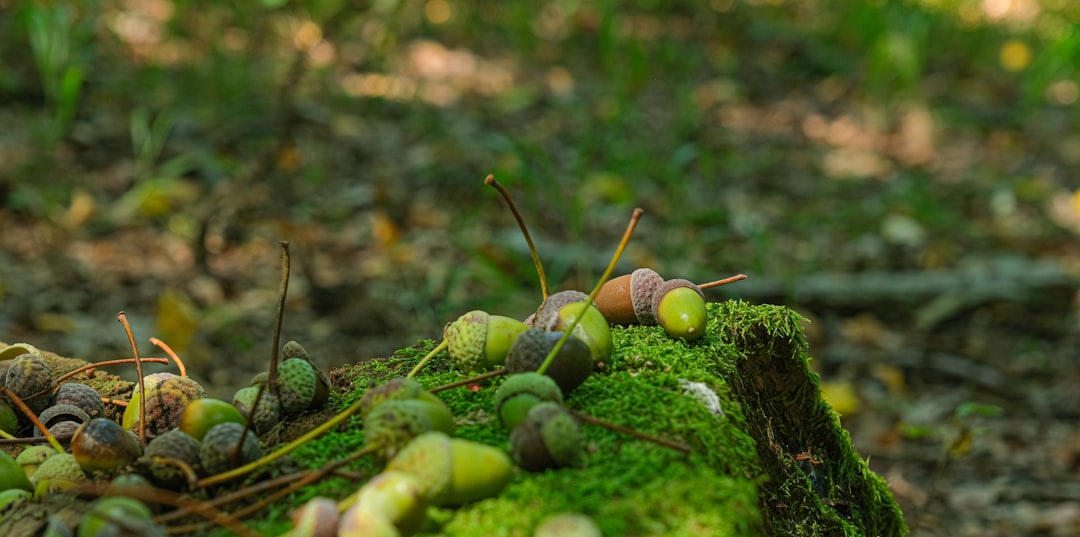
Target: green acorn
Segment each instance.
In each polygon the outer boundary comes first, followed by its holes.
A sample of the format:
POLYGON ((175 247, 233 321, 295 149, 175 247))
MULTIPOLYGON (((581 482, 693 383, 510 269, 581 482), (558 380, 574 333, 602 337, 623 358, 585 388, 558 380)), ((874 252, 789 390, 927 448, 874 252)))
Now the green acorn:
POLYGON ((418 381, 412 378, 402 377, 396 377, 382 384, 370 387, 365 392, 361 402, 360 416, 365 416, 372 410, 382 403, 389 400, 418 399, 438 404, 444 404, 438 396, 424 389, 418 381))
POLYGON ((343 513, 338 526, 337 537, 403 537, 393 523, 386 515, 359 505, 354 505, 343 513))
POLYGON ((385 471, 400 471, 415 476, 421 487, 421 494, 437 506, 456 506, 497 495, 508 483, 512 475, 513 465, 505 452, 492 446, 450 437, 443 433, 432 431, 416 437, 387 464, 385 471))
POLYGON ((575 465, 580 461, 583 451, 583 438, 580 426, 576 419, 559 404, 550 402, 542 402, 532 408, 524 421, 514 428, 510 437, 511 449, 515 462, 525 470, 536 472, 552 468, 560 468, 575 465))
POLYGON ((388 459, 392 457, 414 438, 426 432, 435 431, 446 433, 452 432, 454 426, 452 414, 448 407, 440 401, 436 403, 418 399, 402 399, 383 402, 364 417, 364 434, 365 446, 372 446, 383 458, 388 459))
POLYGON ((544 518, 537 527, 533 537, 602 537, 602 533, 593 520, 584 514, 576 513, 558 513, 544 518))
POLYGON ((340 518, 336 502, 328 497, 316 496, 306 502, 292 513, 291 518, 293 524, 292 537, 336 537, 340 518))
POLYGON ((30 478, 36 496, 48 491, 68 489, 86 481, 86 475, 74 456, 66 453, 60 454, 59 453, 51 456, 39 465, 30 478))
POLYGON ((121 496, 110 496, 100 498, 91 504, 90 508, 83 517, 78 528, 77 537, 130 536, 165 536, 164 530, 152 523, 152 512, 143 502, 129 497, 121 496))
MULTIPOLYGON (((546 371, 546 375, 553 378, 563 393, 568 393, 584 382, 593 370, 594 362, 588 346, 578 337, 571 335, 565 342, 546 371)), ((544 361, 551 350, 562 337, 565 332, 557 331, 550 332, 534 328, 530 328, 517 337, 506 358, 506 368, 511 373, 518 373, 536 371, 544 361)))
POLYGON ((295 415, 307 409, 314 400, 318 386, 318 376, 314 367, 310 362, 299 358, 290 358, 280 363, 278 370, 278 394, 283 412, 287 415, 295 415))
POLYGON ((402 535, 411 535, 418 530, 426 518, 426 513, 429 502, 422 496, 420 484, 414 476, 403 472, 393 471, 385 471, 378 474, 370 480, 356 493, 354 505, 383 514, 394 524, 402 535))
POLYGON ((262 450, 256 436, 252 434, 243 434, 244 425, 232 422, 225 422, 214 426, 205 435, 200 446, 200 458, 201 464, 206 473, 210 475, 215 475, 254 461, 262 457, 262 450), (244 443, 240 445, 240 437, 244 435, 244 443))
POLYGON ((548 401, 562 403, 563 399, 562 393, 552 377, 533 372, 515 373, 505 379, 496 391, 494 398, 494 408, 496 414, 505 428, 512 431, 517 425, 523 421, 531 408, 541 401, 548 401))
POLYGON ((183 411, 178 428, 192 436, 196 440, 201 441, 208 430, 219 423, 228 422, 238 423, 242 425, 246 423, 244 415, 233 405, 223 400, 214 398, 203 398, 188 403, 183 411))
POLYGON ((584 316, 575 327, 572 334, 582 340, 589 348, 595 364, 606 363, 613 353, 613 342, 608 321, 598 309, 592 305, 583 310, 583 306, 588 297, 584 292, 569 290, 552 294, 542 303, 536 314, 533 326, 548 331, 565 331, 584 310, 584 316))
POLYGON ((475 310, 466 313, 447 325, 444 331, 444 339, 448 345, 448 353, 460 370, 466 373, 480 372, 499 368, 504 364, 506 355, 517 336, 528 327, 522 321, 499 315, 491 315, 483 311, 475 310))
POLYGON ((300 344, 294 340, 290 340, 283 345, 281 359, 286 360, 294 358, 302 359, 310 364, 316 375, 316 389, 311 399, 307 408, 312 409, 322 408, 329 399, 330 391, 330 379, 316 364, 311 358, 305 348, 300 344))
POLYGON ((32 490, 32 486, 23 468, 17 461, 17 460, 5 451, 0 450, 0 491, 11 489, 20 489, 28 491, 32 490))
POLYGON ((36 445, 25 448, 16 458, 16 462, 22 467, 23 471, 27 476, 31 476, 42 463, 57 452, 51 445, 36 445))
POLYGON ((704 294, 696 284, 684 279, 673 279, 665 282, 653 293, 652 307, 658 322, 671 337, 688 341, 696 340, 705 334, 707 318, 707 312, 704 294))

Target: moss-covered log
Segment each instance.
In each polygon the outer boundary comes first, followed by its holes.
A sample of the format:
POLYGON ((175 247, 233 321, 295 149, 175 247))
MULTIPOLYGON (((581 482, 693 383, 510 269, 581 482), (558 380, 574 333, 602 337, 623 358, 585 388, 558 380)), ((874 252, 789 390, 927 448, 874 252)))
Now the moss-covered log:
MULTIPOLYGON (((658 327, 613 328, 615 352, 609 364, 566 397, 566 405, 574 410, 690 447, 690 455, 599 426, 585 425, 586 453, 581 466, 538 473, 520 472, 499 496, 454 509, 431 509, 424 533, 442 535, 529 535, 546 515, 568 511, 589 514, 606 535, 720 536, 775 535, 843 535, 892 536, 906 533, 901 514, 882 479, 871 472, 854 450, 835 413, 821 399, 816 376, 807 369, 808 355, 799 315, 787 308, 728 302, 709 305, 708 334, 692 344, 672 340, 658 327)), ((425 340, 390 357, 363 362, 331 372, 336 392, 329 409, 293 420, 275 435, 281 441, 297 436, 359 398, 369 386, 406 374, 436 343, 425 340)), ((440 392, 457 419, 455 435, 503 447, 509 435, 492 415, 492 398, 500 378, 440 392)), ((326 479, 263 511, 248 523, 269 536, 289 529, 287 512, 315 494, 343 498, 380 470, 382 463, 367 457, 349 466, 351 473, 326 479)), ((303 466, 317 467, 363 447, 363 430, 358 417, 292 453, 303 466)), ((443 354, 418 377, 428 389, 462 378, 443 354)))

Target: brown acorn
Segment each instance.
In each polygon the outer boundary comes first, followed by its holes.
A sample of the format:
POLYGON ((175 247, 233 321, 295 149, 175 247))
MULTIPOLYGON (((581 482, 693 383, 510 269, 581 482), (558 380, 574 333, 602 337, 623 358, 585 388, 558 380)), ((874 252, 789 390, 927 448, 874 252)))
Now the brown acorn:
POLYGON ((85 472, 117 470, 133 462, 143 453, 141 447, 136 439, 116 422, 105 418, 94 418, 81 425, 72 437, 71 452, 85 472))
POLYGON ((653 294, 663 283, 663 278, 654 270, 646 268, 639 268, 628 274, 611 279, 604 284, 595 300, 595 305, 611 325, 627 325, 632 324, 653 325, 657 323, 652 307, 653 294))
MULTIPOLYGON (((155 373, 144 378, 147 401, 146 408, 146 435, 147 441, 178 426, 184 409, 189 401, 206 397, 206 392, 200 384, 189 377, 183 377, 170 373, 155 373)), ((122 424, 125 429, 137 431, 140 420, 140 409, 141 403, 140 390, 136 387, 123 416, 122 424)))
MULTIPOLYGON (((563 394, 567 394, 584 382, 593 370, 594 362, 588 346, 578 337, 571 335, 565 342, 544 374, 555 380, 563 394)), ((537 370, 565 332, 558 331, 545 331, 531 327, 518 336, 506 358, 506 369, 511 373, 521 373, 537 370)))
POLYGON ((91 418, 104 417, 105 408, 100 394, 88 385, 76 382, 66 382, 59 387, 53 397, 53 405, 68 404, 76 406, 82 409, 91 418))
POLYGON ((558 403, 544 402, 536 405, 530 410, 525 420, 513 430, 510 437, 511 449, 515 462, 524 469, 535 472, 553 468, 560 468, 575 465, 580 461, 583 453, 583 438, 579 422, 558 403))

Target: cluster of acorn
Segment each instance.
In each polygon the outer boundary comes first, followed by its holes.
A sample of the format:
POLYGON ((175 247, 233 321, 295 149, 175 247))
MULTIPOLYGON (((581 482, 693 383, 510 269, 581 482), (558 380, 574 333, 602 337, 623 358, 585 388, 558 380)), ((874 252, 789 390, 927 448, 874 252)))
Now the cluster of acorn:
MULTIPOLYGON (((5 399, 0 399, 0 429, 11 438, 16 433, 28 433, 35 419, 50 432, 49 444, 30 446, 14 457, 0 450, 0 511, 12 502, 41 497, 49 493, 116 476, 116 480, 177 491, 194 489, 200 477, 215 475, 259 459, 263 453, 257 434, 267 432, 287 416, 324 405, 329 395, 329 382, 298 343, 290 341, 283 348, 284 359, 278 368, 276 396, 267 386, 267 374, 257 375, 252 386, 237 391, 233 403, 208 397, 200 384, 189 377, 165 372, 145 375, 128 402, 120 422, 106 418, 103 397, 91 387, 74 381, 55 385, 53 375, 39 351, 26 343, 6 347, 0 365, 3 392, 25 406, 25 414, 16 414, 5 399), (255 431, 246 431, 249 416, 255 431)), ((136 499, 103 499, 102 513, 115 510, 150 513, 148 508, 136 499), (125 501, 138 503, 141 507, 114 504, 125 501)), ((109 519, 92 507, 78 527, 99 527, 109 519)), ((62 525, 58 520, 49 522, 58 528, 62 525)))

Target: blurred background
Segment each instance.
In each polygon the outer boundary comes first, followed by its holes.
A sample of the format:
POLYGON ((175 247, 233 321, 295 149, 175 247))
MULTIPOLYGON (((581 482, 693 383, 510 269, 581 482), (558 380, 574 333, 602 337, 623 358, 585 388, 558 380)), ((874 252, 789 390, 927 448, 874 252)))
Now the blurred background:
POLYGON ((490 172, 511 191, 532 231, 553 289, 590 289, 610 257, 634 207, 647 211, 617 272, 643 266, 700 283, 744 272, 750 279, 709 291, 710 298, 786 304, 805 314, 815 369, 860 451, 890 483, 916 536, 1076 535, 1080 530, 1080 298, 1080 128, 1080 4, 1069 0, 887 0, 535 1, 379 0, 368 2, 117 0, 60 2, 0 1, 0 338, 94 361, 131 355, 116 312, 126 310, 144 355, 161 355, 146 339, 156 335, 177 350, 212 393, 225 396, 268 361, 280 279, 280 240, 290 241, 292 270, 282 338, 301 341, 325 368, 386 355, 419 339, 440 339, 443 325, 471 308, 524 318, 541 300, 536 273, 512 215, 482 179, 490 172))

